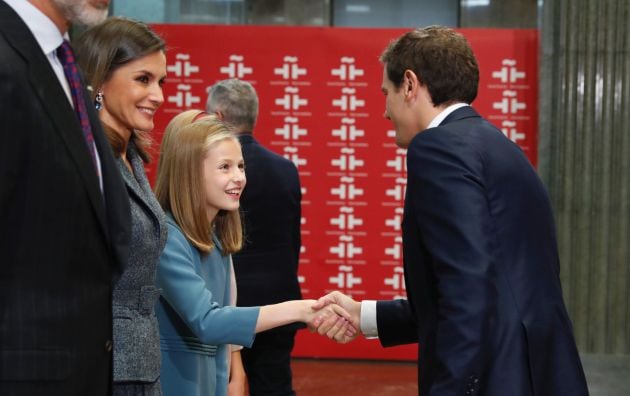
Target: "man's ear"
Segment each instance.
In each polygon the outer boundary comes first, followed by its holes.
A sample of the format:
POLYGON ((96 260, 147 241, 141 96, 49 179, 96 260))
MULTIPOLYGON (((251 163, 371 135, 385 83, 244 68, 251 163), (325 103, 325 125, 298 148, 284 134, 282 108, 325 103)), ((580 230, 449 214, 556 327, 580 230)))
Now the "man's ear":
POLYGON ((224 121, 224 113, 223 115, 222 111, 218 110, 214 112, 214 113, 217 118, 218 119, 222 121, 223 119, 224 121))
POLYGON ((405 97, 410 99, 416 97, 417 95, 420 84, 420 82, 416 74, 411 70, 407 69, 404 73, 403 78, 403 85, 402 89, 404 90, 405 97))

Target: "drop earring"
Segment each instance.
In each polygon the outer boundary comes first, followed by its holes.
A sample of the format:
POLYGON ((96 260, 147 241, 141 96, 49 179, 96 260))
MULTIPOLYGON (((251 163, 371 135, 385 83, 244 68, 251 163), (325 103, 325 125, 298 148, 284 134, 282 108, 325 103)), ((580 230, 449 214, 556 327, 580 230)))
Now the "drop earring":
POLYGON ((101 110, 103 106, 102 101, 103 103, 103 95, 102 91, 99 90, 95 98, 95 108, 98 112, 99 111, 101 110))

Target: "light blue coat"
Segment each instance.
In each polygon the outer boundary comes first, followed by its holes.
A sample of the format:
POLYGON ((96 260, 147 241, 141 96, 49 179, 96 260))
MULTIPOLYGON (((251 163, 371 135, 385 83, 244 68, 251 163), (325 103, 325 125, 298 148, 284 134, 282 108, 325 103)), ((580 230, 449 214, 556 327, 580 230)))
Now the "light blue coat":
POLYGON ((216 248, 204 256, 188 241, 170 215, 167 220, 168 238, 158 266, 156 284, 163 291, 156 308, 160 331, 160 342, 162 354, 161 382, 164 396, 176 395, 181 396, 226 396, 228 379, 227 357, 230 343, 250 347, 254 340, 259 307, 238 308, 227 306, 230 301, 230 256, 221 254, 220 249, 216 248))

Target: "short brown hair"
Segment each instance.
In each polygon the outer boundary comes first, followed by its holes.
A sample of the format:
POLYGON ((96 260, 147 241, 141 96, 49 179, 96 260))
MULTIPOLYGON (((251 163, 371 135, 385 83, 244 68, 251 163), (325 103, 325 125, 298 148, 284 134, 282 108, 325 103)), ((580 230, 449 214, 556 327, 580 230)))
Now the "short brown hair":
POLYGON ((238 210, 230 211, 220 210, 212 223, 208 222, 202 165, 208 150, 218 143, 229 138, 238 144, 238 140, 227 125, 214 117, 207 117, 191 123, 174 132, 171 127, 170 141, 161 153, 160 164, 157 174, 155 194, 164 211, 170 212, 186 237, 194 246, 204 254, 209 252, 214 248, 213 233, 219 240, 223 254, 235 253, 241 249, 243 241, 240 215, 238 210))
MULTIPOLYGON (((103 22, 86 30, 73 42, 78 64, 85 76, 88 84, 92 89, 90 100, 94 101, 98 90, 112 75, 115 70, 130 62, 158 51, 165 51, 165 42, 144 23, 126 17, 110 17, 103 22)), ((147 151, 151 141, 146 133, 133 130, 131 140, 135 142, 139 153, 144 162, 149 162, 150 157, 147 151)), ((125 145, 123 139, 114 131, 106 125, 103 125, 105 133, 116 156, 120 156, 125 145)))
POLYGON ((478 64, 473 52, 465 38, 460 34, 449 28, 438 26, 429 26, 408 32, 391 42, 380 57, 381 62, 386 65, 387 76, 397 88, 402 84, 405 70, 411 70, 417 75, 421 83, 427 87, 434 106, 446 105, 456 102, 472 103, 477 95, 479 76, 478 64))

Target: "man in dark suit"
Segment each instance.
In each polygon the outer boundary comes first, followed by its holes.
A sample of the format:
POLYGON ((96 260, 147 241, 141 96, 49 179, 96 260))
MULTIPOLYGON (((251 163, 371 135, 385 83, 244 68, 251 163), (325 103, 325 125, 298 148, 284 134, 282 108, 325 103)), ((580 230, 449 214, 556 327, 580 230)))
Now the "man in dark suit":
MULTIPOLYGON (((209 89, 206 111, 231 124, 238 135, 241 144, 246 167, 247 185, 240 200, 245 226, 245 244, 243 250, 233 256, 238 293, 237 306, 255 306, 271 304, 289 300, 302 299, 297 274, 300 247, 301 195, 299 177, 296 167, 292 162, 260 145, 252 134, 258 113, 258 96, 250 83, 236 79, 219 81, 209 89)), ((290 325, 258 334, 251 349, 242 349, 242 360, 247 376, 251 395, 282 396, 293 395, 290 361, 297 325, 290 325)))
MULTIPOLYGON (((586 395, 588 391, 561 291, 558 257, 552 209, 544 186, 522 151, 469 105, 476 98, 479 76, 477 61, 464 37, 450 29, 434 26, 408 32, 389 45, 381 57, 384 67, 382 90, 386 97, 385 115, 395 126, 397 145, 407 149, 407 183, 402 230, 407 300, 357 302, 335 291, 319 300, 320 304, 337 301, 355 316, 354 324, 367 336, 377 336, 383 346, 419 342, 419 395, 489 395, 493 396, 558 395, 586 395)), ((349 339, 328 322, 319 324, 318 330, 344 343, 349 339)))
MULTIPOLYGON (((111 285, 114 274, 120 271, 126 259, 129 234, 129 209, 127 195, 92 104, 84 100, 85 111, 77 113, 74 98, 57 52, 71 22, 101 21, 107 15, 107 1, 30 0, 0 0, 0 177, 0 395, 106 395, 110 393, 111 367, 111 285), (94 142, 90 145, 83 130, 90 126, 94 142), (84 129, 80 123, 79 114, 84 115, 84 129)), ((73 87, 81 89, 84 99, 89 97, 76 77, 73 87)))

